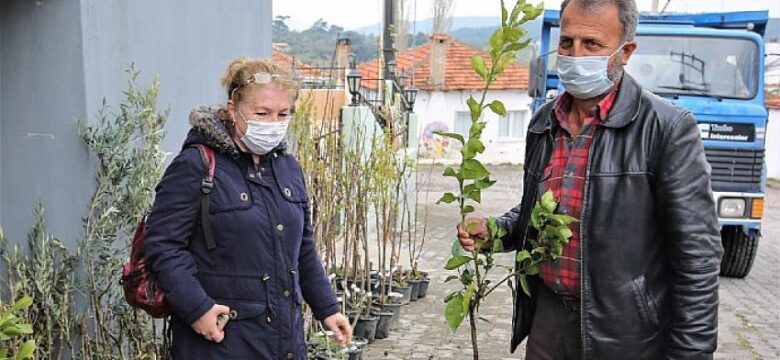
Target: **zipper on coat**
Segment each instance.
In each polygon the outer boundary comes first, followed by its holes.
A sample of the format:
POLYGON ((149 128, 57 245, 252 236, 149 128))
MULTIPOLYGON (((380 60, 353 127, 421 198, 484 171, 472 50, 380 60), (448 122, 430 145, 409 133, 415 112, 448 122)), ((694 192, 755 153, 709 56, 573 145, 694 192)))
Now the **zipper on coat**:
POLYGON ((579 224, 580 230, 580 315, 581 346, 582 360, 586 360, 585 327, 584 329, 585 319, 585 309, 584 305, 585 301, 585 271, 584 267, 585 261, 585 248, 586 244, 585 240, 584 221, 584 215, 587 208, 586 204, 588 200, 591 168, 594 148, 600 135, 601 125, 597 125, 594 134, 592 141, 589 148, 588 158, 586 166, 586 172, 583 187, 583 199, 582 208, 580 212, 580 220, 579 224))

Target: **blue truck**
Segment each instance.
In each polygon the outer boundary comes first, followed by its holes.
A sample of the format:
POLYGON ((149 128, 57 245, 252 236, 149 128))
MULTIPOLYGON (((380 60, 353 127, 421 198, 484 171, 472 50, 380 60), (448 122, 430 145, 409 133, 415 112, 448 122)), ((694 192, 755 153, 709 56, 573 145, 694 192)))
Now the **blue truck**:
MULTIPOLYGON (((721 270, 721 276, 742 278, 748 274, 753 264, 761 234, 766 178, 764 155, 768 111, 765 105, 764 93, 765 49, 763 36, 768 20, 768 11, 747 11, 722 13, 641 15, 636 36, 638 46, 625 69, 646 89, 692 112, 698 121, 707 159, 712 168, 712 188, 718 212, 724 253, 721 270)), ((560 12, 556 10, 545 10, 538 53, 543 55, 532 59, 529 90, 534 110, 562 91, 555 69, 555 57, 560 31, 560 12)))

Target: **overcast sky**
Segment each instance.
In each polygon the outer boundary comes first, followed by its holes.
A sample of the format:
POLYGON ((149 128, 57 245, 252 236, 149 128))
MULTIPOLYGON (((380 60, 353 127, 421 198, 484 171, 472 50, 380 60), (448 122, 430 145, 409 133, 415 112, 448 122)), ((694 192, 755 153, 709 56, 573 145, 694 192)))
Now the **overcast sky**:
MULTIPOLYGON (((274 0, 273 4, 273 16, 284 15, 291 16, 287 23, 292 29, 299 30, 308 29, 317 19, 322 18, 330 24, 340 25, 348 30, 375 24, 381 21, 382 0, 274 0)), ((765 10, 770 10, 770 17, 780 17, 780 0, 672 0, 667 7, 667 11, 705 12, 718 11, 765 10)), ((500 0, 455 0, 454 9, 454 16, 500 16, 499 8, 500 0)), ((416 10, 416 18, 420 20, 431 17, 431 11, 433 0, 407 0, 412 8, 416 10)), ((653 0, 636 0, 640 11, 649 11, 653 0)), ((557 0, 545 0, 546 9, 558 9, 561 1, 557 0)), ((659 0, 662 9, 667 0, 659 0)), ((508 5, 513 4, 513 0, 505 0, 508 5)))

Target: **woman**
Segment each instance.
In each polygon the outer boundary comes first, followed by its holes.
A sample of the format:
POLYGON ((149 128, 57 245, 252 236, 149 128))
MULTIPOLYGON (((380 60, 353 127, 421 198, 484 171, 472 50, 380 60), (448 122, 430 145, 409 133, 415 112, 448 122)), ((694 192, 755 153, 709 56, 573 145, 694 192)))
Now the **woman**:
POLYGON ((334 332, 337 342, 348 343, 351 337, 349 322, 339 311, 339 305, 317 255, 310 222, 310 210, 302 172, 295 158, 287 152, 283 141, 291 115, 292 105, 297 97, 297 87, 287 71, 270 61, 239 58, 230 64, 222 80, 228 99, 226 107, 200 107, 190 114, 191 129, 180 153, 171 163, 158 187, 153 209, 148 219, 145 243, 146 260, 165 292, 172 309, 173 359, 307 359, 301 307, 304 298, 316 317, 334 332), (209 198, 209 219, 215 247, 207 246, 201 222, 199 199, 203 180, 208 173, 197 145, 205 145, 214 150, 216 170, 209 198), (230 313, 234 316, 222 332, 217 325, 217 315, 230 313))

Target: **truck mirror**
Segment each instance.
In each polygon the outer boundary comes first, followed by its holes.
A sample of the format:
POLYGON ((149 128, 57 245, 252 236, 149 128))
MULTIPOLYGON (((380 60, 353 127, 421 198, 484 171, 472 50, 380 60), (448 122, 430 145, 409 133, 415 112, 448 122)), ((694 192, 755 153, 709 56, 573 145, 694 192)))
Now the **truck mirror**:
POLYGON ((537 98, 541 97, 545 95, 545 87, 546 85, 544 80, 546 76, 545 73, 545 69, 542 57, 539 56, 534 58, 529 64, 529 72, 528 93, 531 98, 537 98))

